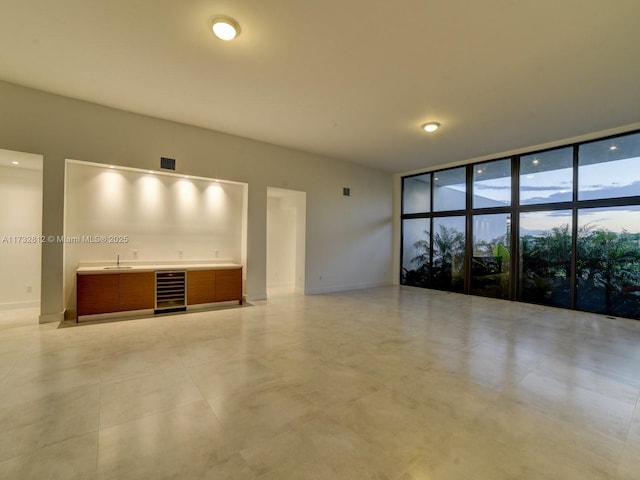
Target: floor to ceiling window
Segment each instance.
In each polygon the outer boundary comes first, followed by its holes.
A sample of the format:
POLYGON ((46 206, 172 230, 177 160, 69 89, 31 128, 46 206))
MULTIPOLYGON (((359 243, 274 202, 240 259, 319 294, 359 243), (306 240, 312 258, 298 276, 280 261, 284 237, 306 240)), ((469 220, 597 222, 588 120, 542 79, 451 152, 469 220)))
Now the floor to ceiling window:
POLYGON ((510 292, 511 246, 511 215, 510 206, 512 202, 512 168, 510 158, 473 165, 472 170, 472 194, 471 198, 472 216, 471 226, 472 230, 471 281, 471 293, 478 295, 509 299, 510 292))
POLYGON ((540 211, 524 212, 520 214, 519 261, 519 298, 524 301, 567 308, 571 306, 571 286, 570 282, 572 241, 572 210, 548 210, 540 211))
POLYGON ((511 254, 510 249, 510 230, 511 218, 509 213, 498 213, 496 214, 474 215, 472 224, 473 232, 473 251, 471 267, 472 280, 471 289, 472 294, 508 299, 509 295, 511 254))
POLYGON ((465 216, 451 216, 449 217, 437 217, 433 219, 433 234, 431 239, 433 247, 432 272, 432 288, 460 292, 464 291, 464 283, 465 235, 465 216))
POLYGON ((402 259, 401 284, 556 306, 640 319, 640 131, 523 155, 403 177, 402 182, 402 259))

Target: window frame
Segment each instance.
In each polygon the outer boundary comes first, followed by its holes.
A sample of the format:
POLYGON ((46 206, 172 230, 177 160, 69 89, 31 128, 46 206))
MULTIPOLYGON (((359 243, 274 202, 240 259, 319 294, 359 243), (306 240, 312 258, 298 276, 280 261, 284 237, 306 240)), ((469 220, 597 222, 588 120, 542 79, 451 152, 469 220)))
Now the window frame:
MULTIPOLYGON (((522 301, 519 270, 520 266, 519 236, 520 228, 519 222, 521 213, 558 210, 569 210, 572 214, 572 223, 570 287, 570 309, 577 310, 577 281, 576 277, 578 218, 578 210, 588 208, 597 208, 633 206, 640 206, 640 195, 634 196, 596 199, 578 200, 579 192, 578 176, 579 170, 579 151, 581 146, 640 134, 640 130, 631 131, 584 141, 524 152, 507 157, 501 156, 496 158, 471 163, 464 165, 430 170, 401 177, 400 265, 402 265, 404 241, 402 220, 413 218, 429 218, 430 231, 433 233, 434 218, 464 215, 466 221, 464 273, 464 294, 471 294, 471 264, 473 252, 473 216, 480 215, 506 213, 511 216, 510 256, 512 260, 510 266, 509 301, 522 301), (571 200, 555 202, 520 205, 520 157, 544 153, 572 147, 572 189, 571 200), (495 161, 502 161, 507 159, 511 160, 511 205, 473 208, 473 186, 474 172, 478 165, 482 165, 495 161), (466 196, 464 208, 438 211, 434 207, 434 177, 438 172, 465 167, 465 180, 466 196), (404 214, 404 191, 405 179, 426 174, 430 174, 430 211, 408 214, 404 214)), ((430 243, 430 273, 433 265, 433 239, 431 234, 430 243)), ((640 311, 637 317, 630 317, 640 319, 640 311)))

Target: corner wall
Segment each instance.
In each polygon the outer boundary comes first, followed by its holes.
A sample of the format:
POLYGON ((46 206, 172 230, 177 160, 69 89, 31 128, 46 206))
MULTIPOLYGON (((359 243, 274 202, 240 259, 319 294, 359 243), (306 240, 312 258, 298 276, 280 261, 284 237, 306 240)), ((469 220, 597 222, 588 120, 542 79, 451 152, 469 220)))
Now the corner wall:
MULTIPOLYGON (((31 89, 0 81, 0 148, 40 154, 44 155, 42 235, 62 236, 64 225, 64 186, 65 158, 91 162, 158 170, 160 156, 177 158, 177 173, 248 183, 246 292, 248 301, 266 298, 266 223, 267 185, 283 187, 307 192, 306 270, 305 289, 308 294, 387 284, 391 281, 392 218, 393 184, 391 174, 333 159, 195 127, 122 111, 31 89), (342 187, 351 187, 352 197, 342 197, 342 187)), ((63 244, 46 242, 42 247, 42 275, 41 322, 63 319, 63 244)))

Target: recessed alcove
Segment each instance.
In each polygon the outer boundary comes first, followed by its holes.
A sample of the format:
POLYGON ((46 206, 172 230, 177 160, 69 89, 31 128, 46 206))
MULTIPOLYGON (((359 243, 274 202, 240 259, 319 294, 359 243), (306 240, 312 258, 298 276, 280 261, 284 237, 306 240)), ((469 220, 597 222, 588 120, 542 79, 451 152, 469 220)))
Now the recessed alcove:
POLYGON ((114 166, 68 160, 66 165, 64 249, 65 289, 65 307, 69 316, 75 308, 76 287, 75 274, 79 264, 87 262, 119 262, 126 264, 169 262, 175 263, 228 262, 244 265, 246 261, 246 213, 245 202, 247 185, 242 183, 114 166))

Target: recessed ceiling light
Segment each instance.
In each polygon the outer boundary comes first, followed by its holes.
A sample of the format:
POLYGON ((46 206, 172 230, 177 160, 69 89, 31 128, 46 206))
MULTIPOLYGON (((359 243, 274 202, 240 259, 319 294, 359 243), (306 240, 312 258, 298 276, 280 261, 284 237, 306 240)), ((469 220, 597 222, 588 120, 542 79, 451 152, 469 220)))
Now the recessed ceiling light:
POLYGON ((229 41, 233 39, 240 34, 240 26, 236 21, 228 17, 221 16, 215 17, 212 21, 212 29, 214 34, 220 39, 225 41, 229 41))
POLYGON ((436 122, 429 122, 422 125, 421 128, 427 132, 433 132, 437 130, 440 126, 440 123, 436 122))
POLYGON ((12 163, 11 161, 12 165, 18 165, 21 163, 18 161, 12 161, 12 163))

